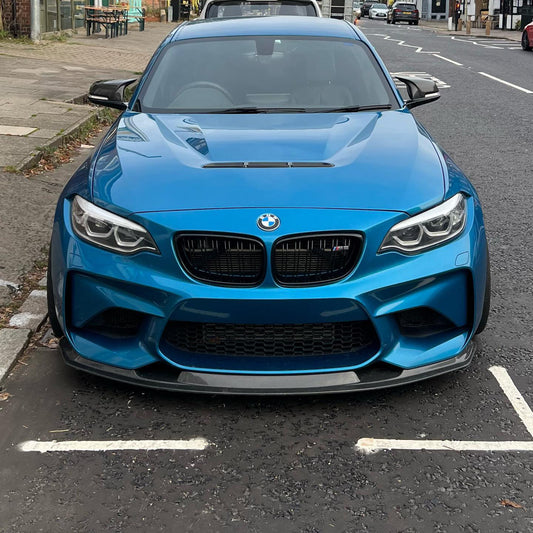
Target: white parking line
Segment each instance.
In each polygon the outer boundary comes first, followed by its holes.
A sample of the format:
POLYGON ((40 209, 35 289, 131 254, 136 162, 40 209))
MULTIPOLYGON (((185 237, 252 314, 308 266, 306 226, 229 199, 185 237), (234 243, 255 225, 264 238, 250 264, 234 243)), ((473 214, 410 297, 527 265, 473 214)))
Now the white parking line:
POLYGON ((433 54, 433 56, 444 60, 458 66, 462 66, 464 65, 460 63, 445 57, 438 54, 433 54))
MULTIPOLYGON (((533 452, 533 441, 463 441, 441 440, 413 440, 391 439, 362 438, 357 441, 355 447, 356 451, 369 454, 383 450, 454 451, 503 452, 516 451, 533 452)), ((513 382, 505 368, 493 365, 489 370, 497 380, 504 393, 533 438, 533 412, 513 382)))
POLYGON ((513 382, 505 368, 497 366, 489 367, 489 370, 497 380, 505 394, 511 403, 513 407, 533 438, 533 412, 513 382))
POLYGON ((119 440, 111 441, 50 441, 46 442, 36 441, 27 441, 23 442, 18 445, 18 450, 22 452, 38 452, 42 453, 51 452, 62 452, 85 451, 93 452, 130 450, 135 451, 168 450, 203 450, 212 444, 205 439, 199 438, 185 440, 133 440, 123 441, 119 440))
POLYGON ((507 451, 533 451, 533 441, 502 441, 498 442, 490 441, 462 441, 440 440, 408 440, 386 439, 363 438, 358 440, 356 447, 356 451, 367 453, 374 453, 381 450, 405 450, 448 451, 478 451, 489 452, 498 451, 502 452, 507 451))
POLYGON ((533 91, 513 84, 511 83, 483 72, 479 72, 479 74, 503 84, 511 87, 526 93, 529 94, 533 94, 533 91))

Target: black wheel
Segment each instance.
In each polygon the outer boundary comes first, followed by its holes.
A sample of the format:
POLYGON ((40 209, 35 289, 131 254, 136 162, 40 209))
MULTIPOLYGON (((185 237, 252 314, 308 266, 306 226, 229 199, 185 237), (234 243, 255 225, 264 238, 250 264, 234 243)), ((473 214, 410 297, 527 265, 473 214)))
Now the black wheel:
POLYGON ((487 249, 487 275, 485 289, 483 309, 481 319, 479 324, 475 333, 477 335, 483 332, 487 324, 490 310, 491 290, 491 281, 490 266, 490 262, 487 249))
POLYGON ((56 337, 61 338, 64 334, 59 323, 56 312, 55 307, 55 303, 52 285, 51 276, 51 253, 50 251, 49 256, 47 274, 47 299, 48 315, 51 327, 53 332, 56 337))
POLYGON ((416 21, 414 21, 414 25, 418 25, 418 20, 416 21))
POLYGON ((524 31, 522 35, 521 43, 523 51, 531 51, 532 49, 528 36, 526 31, 524 31))

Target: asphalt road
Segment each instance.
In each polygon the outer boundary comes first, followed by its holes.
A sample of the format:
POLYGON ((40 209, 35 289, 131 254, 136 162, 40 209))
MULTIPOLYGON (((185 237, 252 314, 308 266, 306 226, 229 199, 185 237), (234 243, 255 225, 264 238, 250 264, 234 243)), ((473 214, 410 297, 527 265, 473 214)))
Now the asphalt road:
POLYGON ((425 73, 443 81, 441 101, 417 109, 414 113, 470 177, 482 197, 489 234, 493 277, 493 308, 487 331, 478 338, 478 354, 469 369, 413 386, 388 391, 339 396, 277 399, 210 397, 169 394, 123 386, 74 372, 63 365, 56 350, 40 347, 29 351, 3 386, 11 396, 0 404, 0 532, 140 531, 316 532, 333 531, 412 532, 441 531, 524 532, 533 530, 533 451, 380 450, 368 455, 356 447, 361 438, 420 440, 480 441, 495 444, 512 440, 531 444, 533 437, 527 430, 528 414, 514 408, 489 367, 504 367, 526 402, 533 407, 531 310, 533 306, 531 256, 533 238, 529 226, 531 203, 531 112, 533 95, 481 75, 481 71, 533 92, 532 56, 507 46, 489 48, 406 26, 391 26, 365 19, 362 26, 391 71, 425 73), (190 439, 200 437, 210 444, 203 450, 145 451, 21 452, 17 446, 24 441, 116 441, 136 439, 190 439))

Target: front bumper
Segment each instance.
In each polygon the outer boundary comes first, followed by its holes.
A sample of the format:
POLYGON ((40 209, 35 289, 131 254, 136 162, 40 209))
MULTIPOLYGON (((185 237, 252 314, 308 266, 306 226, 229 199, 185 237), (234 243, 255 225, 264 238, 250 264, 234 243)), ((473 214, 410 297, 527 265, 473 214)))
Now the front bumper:
MULTIPOLYGON (((246 288, 219 287, 193 281, 181 270, 171 248, 164 250, 164 242, 170 243, 176 214, 158 213, 143 221, 158 241, 163 254, 141 254, 131 257, 120 256, 83 242, 73 235, 65 208, 63 221, 55 226, 52 250, 51 270, 57 314, 65 335, 62 350, 68 363, 83 370, 122 381, 158 388, 196 392, 251 394, 300 394, 374 389, 404 384, 467 366, 472 355, 469 346, 481 314, 485 283, 486 245, 482 216, 473 214, 479 209, 470 198, 471 215, 463 235, 448 244, 415 256, 405 256, 395 253, 378 254, 377 249, 385 233, 403 215, 384 212, 309 211, 277 210, 290 234, 346 228, 365 232, 366 242, 362 258, 354 272, 341 281, 321 286, 296 288, 280 287, 267 275, 261 286, 246 288), (379 339, 376 349, 357 358, 347 354, 291 358, 277 352, 270 358, 229 355, 205 356, 202 352, 171 350, 164 341, 166 328, 170 322, 249 325, 346 323, 364 320, 371 323, 379 339), (139 314, 142 319, 129 337, 103 336, 92 328, 93 321, 114 307, 139 314), (409 313, 417 309, 432 311, 445 319, 449 327, 437 331, 412 334, 409 313)), ((235 210, 222 231, 254 234, 255 214, 249 210, 235 210)), ((203 213, 193 212, 179 215, 179 227, 184 230, 201 229, 210 222, 203 213)), ((259 234, 269 248, 277 237, 259 234)))
POLYGON ((404 385, 433 377, 464 368, 469 365, 475 352, 475 342, 471 341, 467 347, 458 355, 447 360, 411 369, 393 370, 374 365, 355 371, 299 375, 250 375, 224 374, 184 371, 167 366, 164 371, 148 368, 136 369, 122 369, 87 359, 76 353, 67 340, 63 338, 60 343, 60 349, 65 361, 69 366, 103 377, 126 383, 162 390, 212 394, 245 395, 303 395, 352 392, 374 390, 404 385))
POLYGON ((414 14, 396 14, 392 16, 392 20, 396 22, 411 22, 418 21, 419 19, 418 15, 414 14))

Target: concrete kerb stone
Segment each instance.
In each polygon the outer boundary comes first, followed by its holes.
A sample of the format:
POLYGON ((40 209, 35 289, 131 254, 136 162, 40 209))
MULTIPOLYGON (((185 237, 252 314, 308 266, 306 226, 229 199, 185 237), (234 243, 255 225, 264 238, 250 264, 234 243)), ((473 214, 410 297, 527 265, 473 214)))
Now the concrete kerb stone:
POLYGON ((9 327, 24 328, 28 328, 33 331, 37 330, 46 318, 47 312, 47 297, 46 290, 34 290, 29 295, 17 314, 12 316, 9 322, 9 327))
POLYGON ((87 109, 87 115, 79 120, 69 127, 60 135, 55 138, 50 140, 42 145, 42 149, 32 153, 21 161, 17 166, 17 171, 23 171, 34 167, 40 160, 47 149, 55 149, 63 145, 76 136, 79 131, 92 121, 99 118, 103 111, 99 108, 87 109))
POLYGON ((0 384, 12 367, 17 359, 22 353, 28 344, 32 330, 25 328, 20 328, 16 329, 10 328, 5 328, 0 330, 0 384))
POLYGON ((36 331, 44 324, 48 313, 46 291, 46 277, 39 282, 40 289, 34 290, 30 293, 21 307, 18 313, 12 316, 9 323, 9 327, 0 329, 0 383, 1 383, 15 363, 17 359, 23 352, 27 346, 32 334, 36 331))

